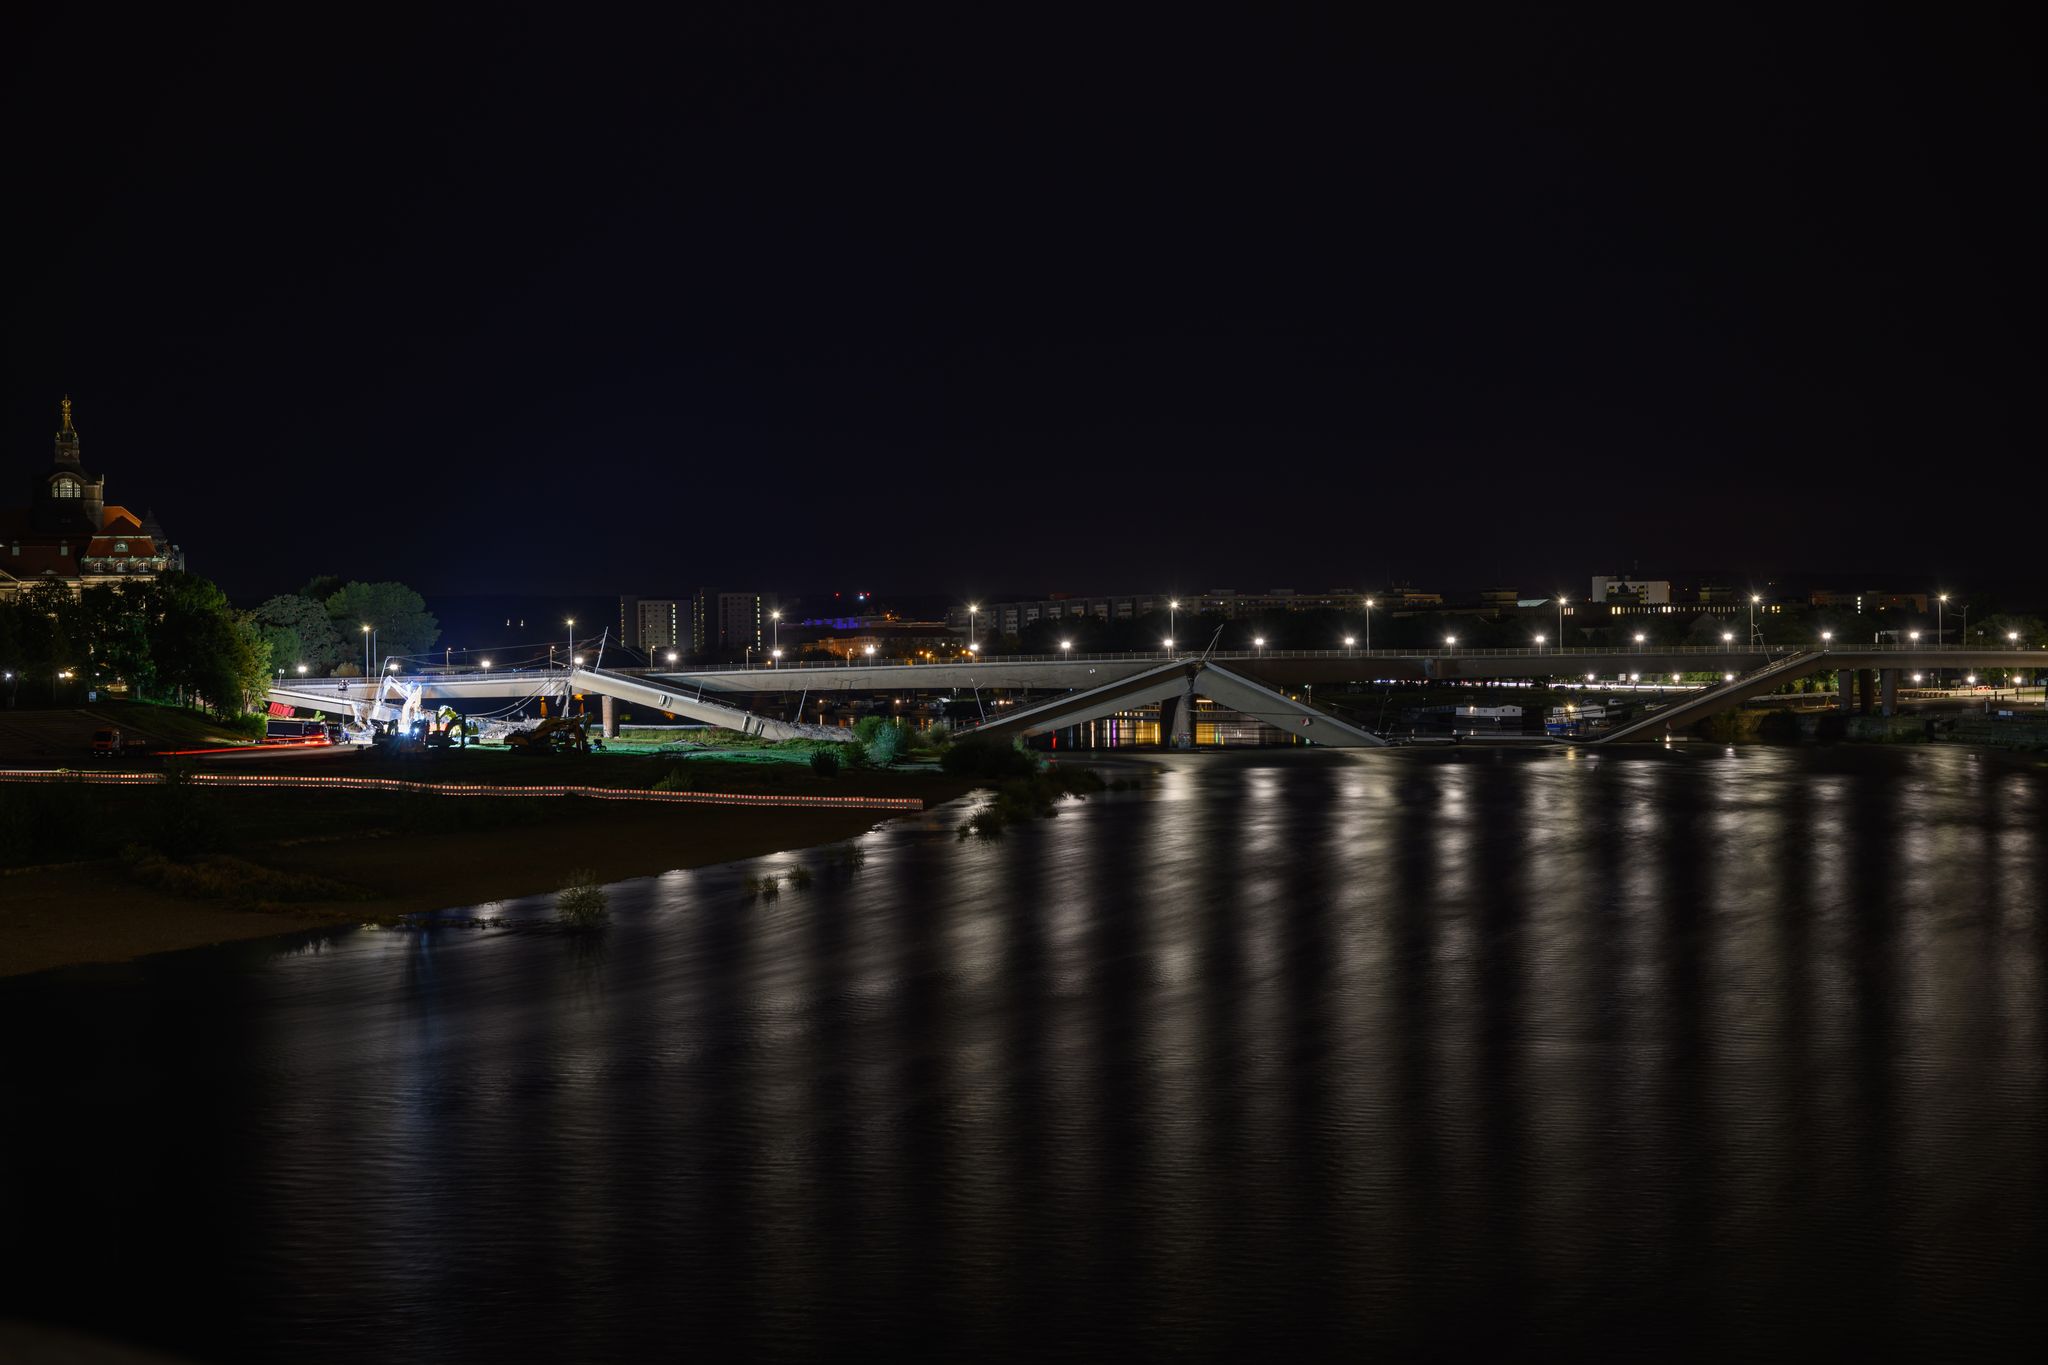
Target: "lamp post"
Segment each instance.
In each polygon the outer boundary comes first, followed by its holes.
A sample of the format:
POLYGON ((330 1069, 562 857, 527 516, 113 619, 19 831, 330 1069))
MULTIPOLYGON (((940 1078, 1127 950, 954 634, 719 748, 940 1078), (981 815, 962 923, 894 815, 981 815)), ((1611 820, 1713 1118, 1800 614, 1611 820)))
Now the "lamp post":
POLYGON ((978 613, 978 604, 970 603, 969 609, 970 617, 970 633, 969 646, 971 651, 976 642, 976 624, 978 613))
POLYGON ((677 652, 673 650, 666 651, 666 662, 672 666, 676 664, 678 657, 677 652))
POLYGON ((1563 619, 1569 598, 1560 592, 1557 597, 1558 620, 1557 631, 1558 646, 1561 651, 1566 638, 1563 619))
POLYGON ((361 626, 365 651, 365 660, 363 668, 363 677, 367 678, 371 669, 371 658, 373 646, 372 631, 372 626, 364 622, 361 626))
POLYGON ((1063 639, 1059 643, 1059 647, 1062 652, 1063 656, 1072 649, 1072 641, 1063 639))
POLYGON ((1178 603, 1177 599, 1170 599, 1169 606, 1169 638, 1177 633, 1177 615, 1178 603))
POLYGON ((1266 641, 1263 636, 1255 637, 1253 642, 1255 651, 1255 655, 1261 654, 1266 641))
POLYGON ((1447 635, 1445 638, 1445 644, 1447 649, 1454 650, 1457 642, 1456 635, 1447 635))
POLYGON ((873 644, 868 644, 864 649, 864 653, 866 657, 866 662, 872 664, 877 647, 873 644))
POLYGON ((1546 640, 1545 633, 1537 632, 1534 637, 1534 642, 1539 653, 1546 640))
POLYGON ((773 634, 772 644, 778 649, 776 657, 779 657, 779 627, 782 611, 778 608, 770 611, 770 616, 773 634))
POLYGON ((779 668, 779 662, 782 656, 782 652, 779 647, 772 650, 771 655, 773 662, 771 666, 779 668))
POLYGON ((1750 643, 1752 647, 1760 645, 1761 641, 1757 620, 1757 608, 1761 600, 1760 594, 1753 593, 1750 597, 1750 643))
POLYGON ((1945 638, 1943 626, 1945 607, 1949 595, 1945 593, 1937 594, 1937 629, 1936 642, 1937 648, 1941 645, 1945 638))
POLYGON ((1347 651, 1354 651, 1354 647, 1356 643, 1355 637, 1347 635, 1343 640, 1344 645, 1347 651))
POLYGON ((1372 649, 1371 640, 1371 628, 1372 612, 1375 605, 1375 599, 1369 596, 1364 599, 1365 611, 1365 632, 1366 650, 1369 655, 1372 649))
POLYGON ((1646 635, 1642 632, 1635 632, 1633 638, 1635 643, 1639 649, 1643 646, 1646 640, 1646 635))
POLYGON ((484 658, 479 661, 483 671, 488 672, 492 665, 492 661, 488 658, 484 658))
POLYGON ((306 675, 308 671, 308 666, 304 663, 299 663, 296 670, 298 675, 302 677, 306 675))
POLYGON ((1163 640, 1163 647, 1170 657, 1173 646, 1173 639, 1169 636, 1163 640))
POLYGON ((564 658, 574 654, 574 641, 573 628, 575 623, 574 618, 566 618, 566 625, 568 629, 567 645, 564 658))
POLYGON ((1821 633, 1821 638, 1824 650, 1830 647, 1833 634, 1832 630, 1823 630, 1821 633))

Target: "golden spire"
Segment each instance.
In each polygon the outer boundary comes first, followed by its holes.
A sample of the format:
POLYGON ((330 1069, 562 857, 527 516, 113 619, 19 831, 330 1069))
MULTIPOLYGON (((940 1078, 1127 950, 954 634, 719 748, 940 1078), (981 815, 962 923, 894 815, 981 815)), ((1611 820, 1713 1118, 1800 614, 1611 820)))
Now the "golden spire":
POLYGON ((72 431, 71 411, 72 407, 72 400, 66 395, 61 401, 62 425, 62 431, 72 431))

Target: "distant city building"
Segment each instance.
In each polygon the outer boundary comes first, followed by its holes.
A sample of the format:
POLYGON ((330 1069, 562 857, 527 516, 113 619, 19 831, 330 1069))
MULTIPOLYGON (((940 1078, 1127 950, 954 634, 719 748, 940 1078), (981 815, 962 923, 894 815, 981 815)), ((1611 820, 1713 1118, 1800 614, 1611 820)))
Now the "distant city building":
POLYGON ((777 607, 772 595, 757 591, 738 591, 700 587, 694 597, 689 625, 692 652, 700 658, 743 656, 748 649, 759 651, 766 649, 773 633, 771 614, 777 607))
POLYGON ((1592 578, 1589 600, 1595 603, 1610 603, 1634 605, 1669 605, 1672 601, 1672 586, 1669 580, 1642 579, 1630 577, 1601 576, 1592 578))
POLYGON ((1810 605, 1818 608, 1845 609, 1861 614, 1886 610, 1908 610, 1923 614, 1928 611, 1928 593, 1893 593, 1874 590, 1850 591, 1816 590, 1810 594, 1810 605))
POLYGON ((694 605, 691 599, 621 596, 620 638, 625 647, 652 655, 671 651, 688 652, 693 649, 692 625, 694 605))
POLYGON ((151 581, 164 572, 184 569, 184 556, 149 510, 138 516, 124 506, 105 503, 104 477, 87 475, 82 466, 79 436, 73 425, 70 399, 61 403, 61 423, 51 464, 32 479, 30 505, 25 509, 0 508, 0 597, 10 597, 36 584, 55 584, 76 593, 88 586, 151 581))

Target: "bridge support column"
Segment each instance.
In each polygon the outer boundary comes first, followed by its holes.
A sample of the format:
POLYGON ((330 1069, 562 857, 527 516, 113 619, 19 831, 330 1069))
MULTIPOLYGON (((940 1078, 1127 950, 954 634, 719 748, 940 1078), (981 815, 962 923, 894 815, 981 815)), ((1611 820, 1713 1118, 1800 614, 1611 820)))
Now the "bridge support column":
POLYGON ((602 734, 607 739, 616 739, 618 734, 615 700, 610 694, 604 694, 601 699, 602 734))
POLYGON ((1868 669, 1857 670, 1858 690, 1857 713, 1868 714, 1875 709, 1875 688, 1876 678, 1874 672, 1868 669))
POLYGON ((1852 714, 1854 710, 1856 683, 1855 671, 1848 669, 1837 670, 1837 709, 1844 714, 1852 714))
POLYGON ((1897 711, 1900 670, 1895 668, 1880 670, 1880 708, 1882 716, 1893 717, 1897 711))

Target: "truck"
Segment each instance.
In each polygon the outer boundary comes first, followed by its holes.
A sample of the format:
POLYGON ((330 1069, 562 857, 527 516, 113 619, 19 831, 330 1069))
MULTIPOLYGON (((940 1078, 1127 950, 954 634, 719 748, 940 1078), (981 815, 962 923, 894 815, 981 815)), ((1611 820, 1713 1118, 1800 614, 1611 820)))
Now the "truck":
POLYGON ((94 730, 91 743, 91 751, 94 758, 120 758, 132 747, 125 741, 123 733, 119 728, 107 727, 94 730))

